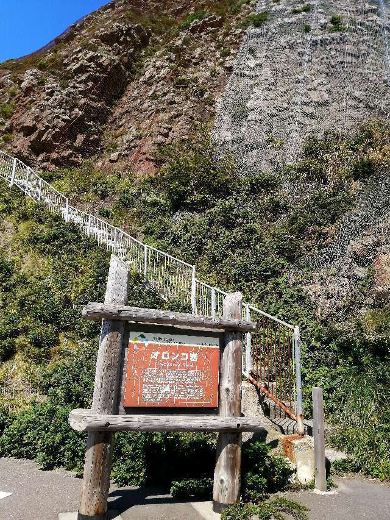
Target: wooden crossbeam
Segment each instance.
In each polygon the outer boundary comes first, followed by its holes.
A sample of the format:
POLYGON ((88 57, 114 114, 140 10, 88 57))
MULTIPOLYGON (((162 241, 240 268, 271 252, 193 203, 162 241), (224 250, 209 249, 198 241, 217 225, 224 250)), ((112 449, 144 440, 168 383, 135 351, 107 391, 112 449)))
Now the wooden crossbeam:
POLYGON ((224 432, 247 432, 264 431, 264 427, 257 419, 242 417, 198 416, 190 415, 174 415, 170 416, 160 415, 105 415, 99 414, 87 409, 77 409, 70 412, 69 421, 72 428, 77 431, 181 431, 185 432, 194 431, 202 431, 209 432, 213 431, 224 432))
POLYGON ((83 310, 82 314, 84 318, 97 321, 102 319, 124 321, 136 323, 158 324, 160 325, 189 327, 192 329, 214 329, 224 331, 249 332, 256 331, 256 323, 243 321, 236 319, 215 319, 203 316, 168 311, 164 311, 152 309, 144 309, 120 305, 96 303, 89 303, 83 310))

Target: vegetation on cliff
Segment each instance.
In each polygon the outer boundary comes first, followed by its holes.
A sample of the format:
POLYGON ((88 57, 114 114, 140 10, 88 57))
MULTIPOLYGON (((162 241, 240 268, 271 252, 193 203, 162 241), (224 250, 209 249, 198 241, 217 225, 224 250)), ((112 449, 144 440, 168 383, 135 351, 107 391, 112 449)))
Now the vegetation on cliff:
MULTIPOLYGON (((49 174, 57 186, 87 205, 100 206, 106 217, 120 225, 126 222, 129 229, 149 242, 199 266, 202 277, 226 290, 241 290, 250 301, 275 314, 301 325, 304 342, 304 383, 307 413, 310 409, 310 389, 315 384, 324 388, 328 421, 334 423, 333 443, 351 453, 351 460, 343 465, 383 479, 390 478, 389 439, 389 342, 390 336, 388 284, 379 282, 374 254, 365 263, 360 280, 334 308, 324 310, 310 291, 311 282, 321 268, 315 262, 343 228, 346 214, 353 212, 362 196, 388 174, 390 129, 382 123, 370 123, 352 136, 329 134, 323 139, 308 142, 302 162, 274 174, 256 172, 244 178, 237 175, 232 158, 218 156, 205 128, 197 129, 187 141, 159 150, 165 165, 158 176, 136 181, 131 174, 108 178, 88 164, 81 170, 63 170, 49 174)), ((4 311, 0 327, 2 365, 0 375, 2 383, 17 381, 38 391, 33 401, 21 392, 11 406, 3 402, 0 425, 3 430, 0 446, 1 454, 37 458, 45 468, 61 464, 81 472, 84 438, 69 429, 66 419, 70 408, 89 405, 98 332, 94 326, 82 322, 79 317, 80 306, 88 301, 102 299, 108 262, 107 254, 74 228, 2 185, 1 304, 4 311)), ((130 438, 119 434, 113 474, 118 482, 140 483, 152 477, 159 480, 149 453, 165 457, 170 444, 182 446, 182 454, 191 452, 188 443, 202 450, 213 450, 213 436, 150 435, 138 434, 130 438)), ((153 292, 144 289, 134 273, 130 300, 135 304, 153 307, 163 304, 153 292)), ((174 479, 179 468, 173 465, 171 474, 174 479)))

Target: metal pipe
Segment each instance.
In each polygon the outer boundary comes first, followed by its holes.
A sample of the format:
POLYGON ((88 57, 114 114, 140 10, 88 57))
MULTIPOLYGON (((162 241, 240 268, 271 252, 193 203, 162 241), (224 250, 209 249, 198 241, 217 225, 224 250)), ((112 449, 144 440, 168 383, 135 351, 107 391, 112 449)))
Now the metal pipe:
POLYGON ((192 276, 191 295, 191 300, 192 312, 195 316, 197 313, 197 306, 196 287, 196 282, 197 284, 196 275, 196 267, 194 264, 192 267, 192 276))
POLYGON ((43 179, 39 178, 39 188, 38 199, 39 203, 41 201, 42 187, 42 180, 43 179))
POLYGON ((273 395, 268 389, 266 384, 258 382, 250 376, 248 376, 248 380, 257 387, 271 400, 276 404, 291 418, 295 421, 297 421, 297 418, 295 414, 280 400, 273 395))
POLYGON ((296 383, 296 398, 297 400, 296 405, 297 427, 297 433, 300 435, 304 435, 303 414, 302 388, 301 367, 301 360, 300 337, 300 332, 299 327, 295 327, 294 330, 295 369, 296 383))
MULTIPOLYGON (((246 335, 246 353, 245 351, 246 357, 245 367, 246 371, 245 372, 247 376, 251 373, 252 367, 252 357, 251 352, 252 340, 252 336, 250 332, 249 331, 246 335)), ((247 321, 251 321, 251 316, 250 312, 249 305, 245 305, 246 311, 246 319, 247 321)))
POLYGON ((65 213, 65 221, 68 222, 69 218, 69 202, 68 198, 66 198, 65 213))
POLYGON ((147 283, 148 265, 147 267, 148 259, 148 247, 145 243, 144 248, 144 282, 145 284, 147 283))
POLYGON ((211 316, 214 320, 216 317, 216 292, 214 287, 212 287, 211 290, 211 316))
POLYGON ((13 163, 11 176, 10 185, 11 187, 14 183, 16 171, 17 160, 18 159, 14 158, 13 163))

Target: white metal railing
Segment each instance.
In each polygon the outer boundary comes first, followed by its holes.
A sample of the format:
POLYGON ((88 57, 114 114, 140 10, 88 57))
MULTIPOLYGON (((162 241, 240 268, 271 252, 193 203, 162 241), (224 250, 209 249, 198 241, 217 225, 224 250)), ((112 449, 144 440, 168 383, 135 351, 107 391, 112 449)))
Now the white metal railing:
MULTIPOLYGON (((52 211, 60 215, 67 222, 71 222, 78 226, 83 233, 96 239, 99 245, 103 245, 124 261, 128 262, 133 269, 142 274, 146 282, 157 291, 166 300, 177 299, 192 309, 192 313, 213 317, 221 317, 223 312, 223 300, 227 293, 200 281, 196 276, 196 266, 185 262, 139 241, 122 230, 95 216, 79 210, 69 204, 69 200, 22 162, 4 152, 0 151, 0 176, 10 184, 16 186, 32 199, 45 205, 52 211)), ((276 318, 249 304, 243 304, 243 320, 256 321, 262 316, 294 331, 294 326, 276 318)), ((252 367, 251 334, 247 334, 243 364, 244 373, 248 376, 252 367)), ((299 335, 299 330, 295 329, 295 333, 299 335)))

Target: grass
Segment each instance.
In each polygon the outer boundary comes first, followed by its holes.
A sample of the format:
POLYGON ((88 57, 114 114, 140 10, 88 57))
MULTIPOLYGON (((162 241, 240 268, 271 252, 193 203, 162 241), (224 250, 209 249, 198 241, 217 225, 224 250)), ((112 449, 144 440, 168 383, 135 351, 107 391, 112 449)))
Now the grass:
POLYGON ((14 112, 15 108, 15 103, 14 101, 10 101, 12 102, 1 104, 0 105, 0 117, 1 117, 7 120, 11 118, 14 112))

